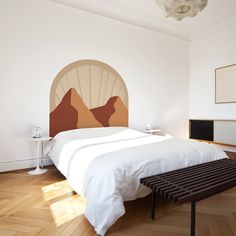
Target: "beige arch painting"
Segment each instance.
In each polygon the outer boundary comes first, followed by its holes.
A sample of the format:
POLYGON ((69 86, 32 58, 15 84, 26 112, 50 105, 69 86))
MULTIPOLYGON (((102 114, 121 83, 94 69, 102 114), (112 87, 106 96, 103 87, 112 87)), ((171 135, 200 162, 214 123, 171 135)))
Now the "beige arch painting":
POLYGON ((128 94, 126 86, 120 75, 110 66, 102 62, 94 60, 81 60, 70 64, 61 70, 54 80, 51 88, 50 97, 50 136, 54 136, 61 131, 82 128, 116 126, 128 126, 128 94))

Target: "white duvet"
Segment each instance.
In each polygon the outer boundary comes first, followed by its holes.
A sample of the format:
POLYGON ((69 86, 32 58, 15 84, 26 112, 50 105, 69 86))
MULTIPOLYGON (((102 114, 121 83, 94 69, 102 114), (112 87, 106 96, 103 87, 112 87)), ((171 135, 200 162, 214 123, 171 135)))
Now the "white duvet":
POLYGON ((128 128, 118 127, 109 127, 107 128, 97 128, 81 129, 62 132, 55 136, 51 143, 50 152, 50 156, 56 166, 60 171, 68 180, 73 189, 79 194, 87 197, 87 203, 85 215, 99 235, 103 235, 114 222, 125 213, 123 201, 132 200, 148 195, 150 190, 139 183, 140 178, 194 165, 227 157, 224 152, 209 144, 186 140, 146 134, 128 128))

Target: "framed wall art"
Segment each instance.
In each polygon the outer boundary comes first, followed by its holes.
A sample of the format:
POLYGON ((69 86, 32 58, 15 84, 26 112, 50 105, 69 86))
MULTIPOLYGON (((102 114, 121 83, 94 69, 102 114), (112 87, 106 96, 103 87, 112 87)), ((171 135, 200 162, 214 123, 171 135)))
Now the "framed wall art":
POLYGON ((215 69, 215 102, 216 104, 223 103, 236 103, 236 64, 232 65, 231 65, 215 69))

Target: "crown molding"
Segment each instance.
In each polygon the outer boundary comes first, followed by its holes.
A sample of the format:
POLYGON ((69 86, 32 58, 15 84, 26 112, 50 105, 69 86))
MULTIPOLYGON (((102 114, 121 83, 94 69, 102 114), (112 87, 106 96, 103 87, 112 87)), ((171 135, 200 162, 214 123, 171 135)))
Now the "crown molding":
MULTIPOLYGON (((97 16, 111 20, 113 20, 131 25, 145 29, 156 33, 163 34, 180 39, 187 41, 189 40, 189 35, 186 29, 173 22, 170 23, 163 19, 159 17, 154 17, 147 14, 141 13, 134 10, 131 11, 127 6, 126 8, 122 6, 122 8, 117 6, 116 11, 111 13, 109 9, 101 11, 101 9, 95 6, 89 7, 73 0, 69 1, 59 0, 48 0, 51 2, 59 5, 76 9, 85 12, 90 13, 97 16)), ((103 8, 107 8, 107 4, 106 7, 103 8)))
POLYGON ((121 22, 141 28, 147 30, 157 33, 167 35, 179 39, 187 41, 192 41, 206 36, 217 31, 225 28, 228 26, 236 23, 236 11, 232 10, 232 11, 220 16, 213 19, 194 28, 191 25, 181 24, 181 22, 176 22, 172 19, 168 18, 168 19, 158 16, 151 15, 147 12, 143 11, 139 11, 126 6, 119 2, 119 4, 114 1, 101 2, 98 4, 91 4, 92 0, 84 3, 83 1, 73 0, 48 0, 48 1, 65 7, 69 7, 75 9, 95 15, 104 18, 121 22))
POLYGON ((231 25, 236 24, 236 11, 235 11, 230 14, 223 17, 218 18, 213 20, 204 26, 200 27, 196 29, 196 28, 190 33, 189 38, 190 41, 196 40, 202 38, 206 36, 214 33, 220 30, 222 30, 226 28, 231 25))

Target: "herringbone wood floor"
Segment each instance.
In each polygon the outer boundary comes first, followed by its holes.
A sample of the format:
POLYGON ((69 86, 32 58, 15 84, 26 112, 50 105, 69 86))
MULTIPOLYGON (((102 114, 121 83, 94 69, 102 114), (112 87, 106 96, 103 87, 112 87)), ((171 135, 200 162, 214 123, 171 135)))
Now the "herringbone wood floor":
MULTIPOLYGON (((59 172, 52 166, 47 173, 39 176, 29 176, 26 171, 17 171, 0 174, 0 236, 43 235, 47 236, 54 235, 62 235, 91 236, 95 235, 93 229, 83 214, 86 204, 86 200, 78 195, 69 187, 67 182, 59 172)), ((180 205, 176 205, 162 199, 158 202, 157 211, 157 219, 154 221, 150 220, 150 200, 149 197, 126 203, 126 213, 109 231, 106 235, 113 236, 175 236, 188 235, 189 231, 189 204, 180 205)), ((236 188, 234 188, 197 203, 197 209, 196 236, 231 236, 236 235, 236 188)))

